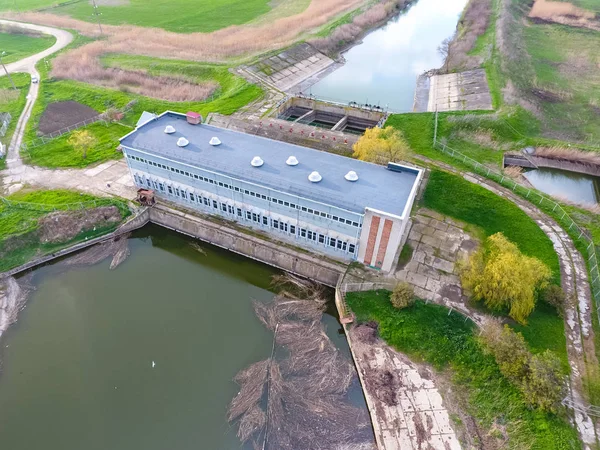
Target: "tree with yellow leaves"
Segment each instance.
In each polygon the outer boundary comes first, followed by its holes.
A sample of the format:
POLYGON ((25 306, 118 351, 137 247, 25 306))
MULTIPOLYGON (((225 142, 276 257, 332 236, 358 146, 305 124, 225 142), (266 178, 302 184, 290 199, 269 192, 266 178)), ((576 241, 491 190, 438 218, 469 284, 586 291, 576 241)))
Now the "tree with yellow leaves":
POLYGON ((488 307, 494 310, 508 309, 509 316, 524 325, 527 318, 534 308, 537 292, 547 286, 552 272, 538 259, 523 255, 515 244, 511 242, 500 232, 487 238, 484 247, 474 254, 461 266, 461 276, 463 287, 469 291, 474 299, 478 301, 483 300, 488 307))
POLYGON ((365 134, 353 145, 353 156, 358 159, 365 161, 381 164, 386 164, 389 162, 396 162, 404 159, 410 152, 410 148, 405 140, 401 131, 390 126, 383 128, 375 127, 366 130, 365 134))
POLYGON ((97 139, 87 130, 77 130, 72 133, 67 142, 77 151, 81 152, 83 159, 86 159, 88 150, 96 145, 97 145, 97 139))

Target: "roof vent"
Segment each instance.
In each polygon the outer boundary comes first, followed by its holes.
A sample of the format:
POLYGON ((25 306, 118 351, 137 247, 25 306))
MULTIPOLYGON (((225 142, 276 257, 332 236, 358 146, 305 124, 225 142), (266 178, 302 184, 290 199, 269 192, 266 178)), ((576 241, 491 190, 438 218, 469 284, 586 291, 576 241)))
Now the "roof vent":
POLYGON ((165 127, 164 133, 168 134, 172 134, 176 131, 174 127, 170 125, 169 125, 165 127))
POLYGON ((353 182, 358 180, 358 176, 356 172, 354 171, 349 171, 345 176, 344 178, 349 181, 353 182))
POLYGON ((320 182, 322 180, 322 176, 316 171, 313 171, 308 177, 309 181, 313 182, 314 183, 320 182))
POLYGON ((294 156, 290 156, 286 161, 286 164, 290 166, 295 166, 299 164, 299 163, 298 159, 294 156))
POLYGON ((188 145, 189 143, 189 141, 184 137, 180 137, 177 142, 177 146, 182 147, 184 147, 188 145))
POLYGON ((259 157, 257 156, 252 159, 251 164, 254 167, 259 167, 263 165, 264 163, 264 161, 259 157))
POLYGON ((217 137, 212 137, 209 142, 209 144, 213 146, 217 146, 221 144, 221 142, 219 138, 217 137))

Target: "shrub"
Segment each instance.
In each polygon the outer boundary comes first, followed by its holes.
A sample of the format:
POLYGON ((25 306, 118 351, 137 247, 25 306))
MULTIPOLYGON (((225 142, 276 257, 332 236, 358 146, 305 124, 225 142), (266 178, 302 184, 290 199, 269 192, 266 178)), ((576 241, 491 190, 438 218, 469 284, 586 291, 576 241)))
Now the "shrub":
POLYGON ((392 293, 390 299, 393 306, 398 309, 403 309, 408 307, 412 305, 415 301, 414 294, 414 289, 409 283, 405 282, 401 282, 397 284, 392 293))
POLYGON ((461 275, 463 286, 471 292, 472 296, 476 301, 483 300, 488 307, 494 310, 508 309, 508 315, 521 324, 526 324, 526 319, 533 310, 538 290, 546 287, 551 276, 550 271, 539 259, 523 255, 515 244, 507 240, 502 233, 497 233, 487 238, 484 248, 475 253, 471 257, 461 268, 461 275))
POLYGON ((367 129, 365 133, 353 146, 353 156, 360 160, 378 163, 387 165, 388 162, 399 161, 403 159, 410 153, 410 149, 401 131, 389 126, 385 128, 376 127, 367 129))
POLYGON ((555 308, 561 317, 563 317, 566 297, 564 292, 560 286, 556 285, 550 285, 543 291, 542 295, 542 299, 547 303, 555 308))

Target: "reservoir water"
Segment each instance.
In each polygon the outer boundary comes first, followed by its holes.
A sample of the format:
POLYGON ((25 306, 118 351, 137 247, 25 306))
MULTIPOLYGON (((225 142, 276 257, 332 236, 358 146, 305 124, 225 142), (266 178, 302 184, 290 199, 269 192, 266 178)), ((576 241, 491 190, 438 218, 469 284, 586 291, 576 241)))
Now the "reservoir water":
MULTIPOLYGON (((239 389, 232 380, 238 371, 270 355, 273 336, 254 315, 251 300, 268 301, 274 296, 269 287, 273 269, 245 258, 202 244, 205 255, 190 246, 192 240, 153 225, 135 233, 129 241, 131 256, 115 270, 109 270, 110 259, 89 267, 66 267, 58 263, 34 270, 32 282, 36 287, 17 323, 10 328, 1 343, 3 370, 0 376, 0 448, 14 450, 133 450, 198 449, 231 450, 243 448, 226 419, 227 406, 239 389)), ((323 319, 332 340, 348 356, 349 350, 336 318, 326 314, 323 319)), ((352 403, 365 408, 362 393, 357 384, 349 394, 352 403)))
POLYGON ((588 175, 570 172, 558 169, 546 168, 542 168, 534 170, 528 171, 523 174, 532 185, 537 189, 547 194, 557 197, 564 198, 573 202, 578 203, 596 204, 600 202, 600 180, 596 177, 588 175))
POLYGON ((385 26, 370 33, 364 37, 363 42, 355 46, 343 55, 346 63, 311 87, 308 92, 319 98, 344 103, 352 102, 374 104, 395 112, 407 112, 412 110, 417 77, 424 72, 442 66, 444 60, 437 50, 441 42, 454 33, 460 16, 468 0, 419 0, 406 11, 390 20, 385 26))

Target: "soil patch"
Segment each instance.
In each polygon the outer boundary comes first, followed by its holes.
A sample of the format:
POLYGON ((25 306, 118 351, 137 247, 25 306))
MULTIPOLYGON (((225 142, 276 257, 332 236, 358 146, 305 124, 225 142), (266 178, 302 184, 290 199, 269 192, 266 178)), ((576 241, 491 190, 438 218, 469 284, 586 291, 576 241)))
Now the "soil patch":
POLYGON ((121 214, 118 208, 114 206, 109 206, 79 211, 62 211, 49 214, 40 219, 39 224, 39 234, 41 243, 59 243, 66 242, 74 238, 82 232, 94 229, 108 225, 117 223, 121 221, 121 214))
POLYGON ((66 101, 62 102, 55 102, 48 105, 41 117, 38 129, 42 135, 46 135, 95 117, 99 115, 99 112, 87 106, 74 101, 66 101))

